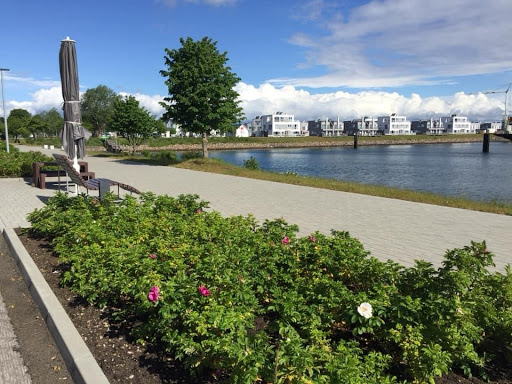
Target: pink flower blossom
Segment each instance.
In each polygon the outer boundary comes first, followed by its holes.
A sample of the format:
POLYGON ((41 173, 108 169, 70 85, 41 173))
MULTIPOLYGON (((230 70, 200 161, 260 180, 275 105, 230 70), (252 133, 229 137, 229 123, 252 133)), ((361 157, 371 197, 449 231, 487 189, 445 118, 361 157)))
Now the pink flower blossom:
POLYGON ((210 295, 210 291, 205 287, 206 286, 200 285, 198 289, 201 295, 205 296, 209 296, 210 295))
POLYGON ((157 286, 153 286, 148 294, 148 299, 153 302, 154 302, 158 301, 159 297, 159 289, 157 286))
POLYGON ((282 240, 282 244, 289 244, 290 240, 288 236, 284 236, 282 240))
POLYGON ((197 208, 195 212, 198 214, 202 213, 202 209, 200 208, 198 208, 198 210, 197 208))
POLYGON ((310 241, 315 242, 318 240, 313 236, 311 235, 310 234, 309 239, 310 241))
POLYGON ((157 255, 153 253, 149 255, 150 258, 155 259, 157 258, 157 255))

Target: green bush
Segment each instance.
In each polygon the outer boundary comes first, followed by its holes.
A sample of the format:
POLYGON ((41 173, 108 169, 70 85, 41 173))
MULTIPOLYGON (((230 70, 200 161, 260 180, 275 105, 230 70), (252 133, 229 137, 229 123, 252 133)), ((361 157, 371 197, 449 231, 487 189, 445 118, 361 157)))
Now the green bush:
POLYGON ((17 148, 10 145, 8 154, 4 147, 0 152, 0 177, 23 177, 32 176, 33 168, 32 164, 35 162, 54 161, 50 157, 39 152, 29 151, 31 152, 22 152, 17 148))
POLYGON ((195 159, 204 157, 203 156, 201 152, 186 151, 188 152, 182 152, 180 157, 181 159, 181 161, 185 161, 195 159))
POLYGON ((142 156, 148 158, 151 156, 151 152, 148 150, 142 150, 141 153, 142 156))
POLYGON ((176 152, 172 151, 160 151, 155 154, 152 155, 153 158, 157 159, 157 161, 161 164, 166 165, 175 164, 179 162, 176 152))
POLYGON ((176 198, 145 193, 138 200, 130 197, 118 204, 113 195, 101 201, 82 195, 74 199, 60 193, 49 200, 46 207, 29 214, 32 231, 50 238, 61 261, 69 267, 62 280, 89 303, 116 308, 115 317, 129 323, 137 340, 162 346, 162 351, 183 362, 192 373, 213 372, 230 383, 393 383, 397 382, 432 383, 434 378, 455 369, 485 378, 485 366, 491 365, 512 346, 512 273, 509 266, 504 275, 487 271, 493 259, 483 242, 447 252, 443 267, 435 269, 430 263, 420 262, 410 269, 389 261, 384 263, 370 256, 361 243, 346 232, 333 231, 329 237, 320 233, 298 238, 298 228, 280 219, 259 224, 252 216, 222 217, 219 213, 207 211, 207 204, 194 195, 182 195, 176 198))
POLYGON ((244 167, 248 169, 255 170, 259 170, 260 168, 258 161, 252 156, 248 159, 243 161, 244 167))

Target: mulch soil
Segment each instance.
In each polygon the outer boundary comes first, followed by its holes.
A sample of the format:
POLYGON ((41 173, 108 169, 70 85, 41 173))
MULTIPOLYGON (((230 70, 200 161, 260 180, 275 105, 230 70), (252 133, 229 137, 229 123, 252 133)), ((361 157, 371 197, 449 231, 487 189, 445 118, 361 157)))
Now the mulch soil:
MULTIPOLYGON (((111 383, 138 383, 142 384, 177 383, 211 383, 218 382, 214 376, 208 376, 191 378, 169 357, 149 345, 137 345, 129 336, 129 324, 117 322, 109 318, 109 309, 101 309, 87 304, 82 301, 66 287, 61 287, 59 283, 62 271, 57 258, 53 253, 51 246, 46 240, 31 237, 18 231, 18 235, 28 252, 32 257, 76 327, 107 377, 111 383)), ((61 377, 69 377, 62 360, 54 361, 46 366, 48 374, 57 374, 51 383, 65 382, 61 377)), ((475 378, 469 379, 452 373, 444 377, 436 379, 436 384, 467 384, 471 383, 483 384, 484 382, 475 378)), ((512 366, 499 369, 491 382, 497 384, 512 384, 512 366)), ((25 320, 12 318, 25 317, 24 313, 8 312, 13 323, 25 320)), ((42 322, 32 314, 32 322, 42 322)), ((39 329, 30 332, 39 334, 39 329)), ((50 352, 50 357, 59 354, 50 352)))

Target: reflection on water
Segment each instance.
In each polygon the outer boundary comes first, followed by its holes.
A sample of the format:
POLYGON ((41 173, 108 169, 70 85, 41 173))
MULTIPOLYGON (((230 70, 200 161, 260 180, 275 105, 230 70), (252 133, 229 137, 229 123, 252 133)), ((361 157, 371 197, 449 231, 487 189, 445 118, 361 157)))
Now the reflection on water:
POLYGON ((355 149, 348 147, 222 151, 211 151, 209 156, 223 159, 228 162, 243 166, 243 161, 254 156, 262 169, 278 172, 292 172, 303 175, 358 182, 368 184, 383 185, 420 191, 425 191, 452 196, 460 196, 477 200, 494 200, 512 203, 512 142, 510 143, 491 143, 490 153, 484 155, 481 143, 456 144, 365 146, 355 149))

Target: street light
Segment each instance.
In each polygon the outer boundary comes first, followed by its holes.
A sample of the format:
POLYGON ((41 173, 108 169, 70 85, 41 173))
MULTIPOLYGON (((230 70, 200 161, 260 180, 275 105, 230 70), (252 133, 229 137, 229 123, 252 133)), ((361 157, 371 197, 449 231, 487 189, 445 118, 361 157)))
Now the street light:
POLYGON ((6 145, 6 149, 7 153, 9 153, 9 149, 8 130, 7 121, 5 103, 4 89, 3 78, 3 72, 5 71, 9 71, 9 69, 4 68, 0 68, 1 85, 2 91, 3 114, 4 115, 5 135, 6 145))

